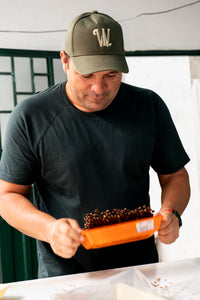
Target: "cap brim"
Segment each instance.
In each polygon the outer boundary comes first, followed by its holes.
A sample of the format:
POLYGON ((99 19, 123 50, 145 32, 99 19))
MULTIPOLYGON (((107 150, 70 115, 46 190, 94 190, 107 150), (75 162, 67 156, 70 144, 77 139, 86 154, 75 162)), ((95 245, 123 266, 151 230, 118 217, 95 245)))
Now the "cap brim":
POLYGON ((119 71, 124 73, 128 73, 129 71, 127 63, 125 57, 121 55, 91 55, 89 56, 88 56, 71 57, 75 68, 79 74, 83 75, 87 74, 91 74, 96 72, 105 71, 110 71, 108 70, 115 71, 119 71))

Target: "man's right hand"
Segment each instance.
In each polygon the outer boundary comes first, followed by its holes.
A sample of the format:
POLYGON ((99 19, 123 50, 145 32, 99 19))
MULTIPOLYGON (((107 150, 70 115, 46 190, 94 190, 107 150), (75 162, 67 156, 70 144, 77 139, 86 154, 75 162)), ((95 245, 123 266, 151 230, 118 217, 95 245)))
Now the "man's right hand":
POLYGON ((70 258, 74 256, 77 250, 81 243, 84 239, 82 235, 81 234, 82 230, 79 226, 76 220, 68 218, 62 218, 55 220, 51 221, 48 225, 49 236, 48 237, 48 241, 54 253, 64 258, 70 258))

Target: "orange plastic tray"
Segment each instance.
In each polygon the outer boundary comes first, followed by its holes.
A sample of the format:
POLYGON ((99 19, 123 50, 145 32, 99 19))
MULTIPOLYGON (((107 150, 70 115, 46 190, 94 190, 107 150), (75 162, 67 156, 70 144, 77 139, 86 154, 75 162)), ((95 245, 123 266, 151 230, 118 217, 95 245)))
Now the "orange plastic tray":
POLYGON ((87 249, 93 249, 105 247, 125 243, 142 240, 142 239, 146 239, 152 236, 154 232, 159 230, 160 224, 162 219, 162 215, 157 215, 149 218, 145 218, 137 220, 125 222, 109 225, 98 227, 91 229, 84 230, 82 233, 85 239, 82 245, 87 249))

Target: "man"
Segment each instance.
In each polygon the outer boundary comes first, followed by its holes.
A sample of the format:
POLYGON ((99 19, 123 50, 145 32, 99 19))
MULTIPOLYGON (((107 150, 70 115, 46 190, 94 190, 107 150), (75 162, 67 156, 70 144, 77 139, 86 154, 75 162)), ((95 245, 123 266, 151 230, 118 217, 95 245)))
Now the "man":
POLYGON ((159 96, 152 91, 135 87, 121 83, 122 72, 129 72, 125 58, 121 26, 109 16, 95 11, 80 15, 72 21, 66 36, 65 50, 60 53, 64 71, 67 75, 67 81, 56 85, 22 102, 15 108, 9 121, 0 168, 0 214, 10 224, 22 232, 38 240, 39 277, 52 276, 156 262, 158 258, 154 237, 138 242, 91 250, 85 250, 81 244, 83 240, 81 233, 84 223, 84 215, 97 209, 102 210, 127 207, 131 209, 150 204, 149 193, 149 169, 151 165, 157 171, 162 191, 160 212, 163 218, 159 232, 159 240, 164 243, 173 243, 179 235, 180 216, 188 204, 190 192, 188 176, 184 166, 190 160, 185 152, 166 106, 159 96), (33 184, 34 204, 29 201, 30 189, 33 184))

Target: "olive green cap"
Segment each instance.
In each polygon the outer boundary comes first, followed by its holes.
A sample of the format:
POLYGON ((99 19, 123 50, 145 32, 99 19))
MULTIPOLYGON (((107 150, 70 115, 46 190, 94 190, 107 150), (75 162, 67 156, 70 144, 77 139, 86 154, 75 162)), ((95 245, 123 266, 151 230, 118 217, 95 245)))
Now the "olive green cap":
POLYGON ((66 37, 64 50, 72 59, 74 66, 78 73, 83 75, 97 72, 110 70, 115 71, 120 71, 126 73, 129 71, 125 56, 123 37, 122 29, 119 23, 109 16, 105 14, 95 11, 84 13, 74 19, 69 26, 66 37))

